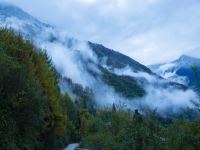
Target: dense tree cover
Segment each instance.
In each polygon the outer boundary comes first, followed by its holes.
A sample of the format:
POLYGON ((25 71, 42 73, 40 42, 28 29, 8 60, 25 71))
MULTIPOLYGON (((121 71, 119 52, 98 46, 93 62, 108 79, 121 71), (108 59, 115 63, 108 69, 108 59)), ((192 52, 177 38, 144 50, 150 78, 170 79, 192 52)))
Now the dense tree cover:
MULTIPOLYGON (((148 111, 144 114, 140 114, 137 110, 134 112, 121 109, 113 105, 112 109, 96 109, 87 104, 87 100, 91 101, 92 92, 88 89, 85 89, 78 85, 71 84, 73 92, 77 93, 77 98, 74 103, 67 94, 61 95, 58 85, 59 77, 46 53, 36 48, 28 41, 23 40, 20 35, 16 35, 5 29, 1 29, 0 32, 0 149, 7 150, 59 150, 64 148, 69 143, 80 142, 82 147, 94 150, 158 150, 162 149, 167 150, 176 149, 178 150, 199 149, 200 145, 200 120, 193 116, 193 110, 188 110, 175 118, 171 117, 162 117, 154 112, 148 111)), ((111 76, 104 70, 106 75, 105 79, 113 81, 119 89, 116 90, 124 89, 125 93, 129 93, 130 84, 135 82, 123 78, 123 83, 119 76, 111 76)))
POLYGON ((123 96, 127 98, 130 98, 141 97, 145 95, 145 91, 137 81, 133 77, 122 75, 118 75, 111 73, 104 68, 102 67, 100 67, 101 70, 103 74, 103 78, 106 83, 114 88, 116 92, 121 94, 123 96))
POLYGON ((190 121, 184 119, 180 119, 164 118, 153 112, 149 113, 144 116, 137 112, 136 110, 135 113, 126 111, 113 109, 113 111, 105 109, 103 110, 98 110, 95 116, 89 116, 86 122, 86 133, 82 137, 81 146, 84 147, 89 148, 92 150, 158 150, 169 150, 173 149, 178 150, 195 150, 199 149, 200 145, 200 120, 196 120, 190 121))
MULTIPOLYGON (((193 109, 189 108, 181 110, 175 114, 165 112, 168 117, 165 117, 158 114, 149 110, 143 110, 143 115, 136 110, 135 112, 124 110, 120 108, 117 109, 115 105, 113 105, 112 110, 108 109, 104 109, 96 110, 96 113, 86 118, 88 118, 85 122, 85 133, 81 137, 81 146, 88 148, 92 150, 161 150, 173 150, 171 149, 180 150, 198 150, 200 146, 200 116, 199 111, 200 106, 198 102, 193 104, 197 107, 193 109)), ((120 86, 120 80, 112 76, 112 77, 107 74, 106 70, 103 70, 107 80, 111 84, 115 84, 115 87, 118 87, 120 91, 123 91, 122 84, 120 86)), ((196 68, 192 68, 196 77, 195 87, 199 82, 199 74, 195 71, 196 68)), ((128 87, 127 83, 124 87, 128 87)), ((134 89, 138 86, 134 86, 134 89)))
MULTIPOLYGON (((126 111, 113 105, 112 110, 106 109, 96 110, 95 114, 89 116, 86 124, 86 134, 82 135, 81 140, 81 146, 88 148, 92 150, 161 150, 173 150, 171 149, 180 150, 195 150, 199 149, 200 145, 200 110, 200 106, 198 102, 193 104, 197 107, 193 109, 188 108, 181 110, 175 114, 165 112, 168 117, 159 115, 158 113, 143 109, 142 115, 137 110, 134 112, 130 111, 126 111)), ((112 81, 111 84, 115 84, 121 80, 119 80, 108 75, 106 75, 106 70, 103 70, 106 77, 108 81, 112 81)), ((199 84, 199 74, 195 71, 196 68, 192 68, 196 77, 195 85, 199 84)), ((119 82, 119 85, 114 85, 117 87, 122 89, 119 82)), ((134 86, 134 90, 135 88, 138 86, 134 86)))
POLYGON ((45 53, 35 47, 28 41, 24 41, 20 35, 15 35, 11 32, 5 29, 1 29, 0 32, 0 146, 2 150, 11 149, 15 150, 20 149, 61 149, 69 142, 77 139, 77 135, 73 132, 72 134, 69 132, 75 131, 76 126, 74 126, 74 122, 78 122, 77 120, 78 113, 70 99, 67 95, 61 96, 58 86, 58 76, 50 60, 45 53), (72 123, 69 119, 74 120, 72 123))
POLYGON ((75 102, 76 106, 80 109, 84 109, 86 108, 90 111, 88 112, 93 112, 94 110, 94 106, 96 105, 94 99, 94 94, 92 90, 90 88, 86 87, 85 88, 81 85, 76 83, 73 83, 72 80, 66 77, 62 78, 61 82, 62 82, 67 85, 67 88, 70 89, 71 92, 75 95, 76 95, 75 102))

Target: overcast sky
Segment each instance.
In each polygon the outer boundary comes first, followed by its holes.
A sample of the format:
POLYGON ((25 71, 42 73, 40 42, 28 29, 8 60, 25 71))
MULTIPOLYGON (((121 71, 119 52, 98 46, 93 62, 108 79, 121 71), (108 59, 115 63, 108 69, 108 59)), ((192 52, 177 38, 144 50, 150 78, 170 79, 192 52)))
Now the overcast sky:
POLYGON ((75 37, 82 40, 89 40, 93 42, 100 43, 108 47, 121 52, 146 65, 168 61, 175 59, 182 54, 188 54, 193 56, 200 57, 200 0, 3 0, 21 7, 23 9, 44 22, 54 25, 61 29, 66 30, 69 36, 75 37))

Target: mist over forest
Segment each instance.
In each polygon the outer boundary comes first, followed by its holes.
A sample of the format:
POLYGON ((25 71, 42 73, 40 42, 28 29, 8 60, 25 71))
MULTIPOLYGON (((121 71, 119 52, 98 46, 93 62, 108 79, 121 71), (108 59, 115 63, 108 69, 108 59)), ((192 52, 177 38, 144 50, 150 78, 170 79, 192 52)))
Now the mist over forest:
MULTIPOLYGON (((192 150, 200 148, 200 89, 200 56, 195 54, 199 49, 195 33, 199 30, 196 26, 191 26, 191 31, 183 21, 181 32, 183 36, 190 35, 190 39, 186 38, 180 39, 177 24, 168 29, 163 29, 162 23, 167 21, 160 9, 164 8, 168 10, 168 5, 172 4, 171 0, 167 3, 160 0, 128 1, 130 0, 111 2, 92 0, 75 0, 75 2, 63 2, 59 13, 56 8, 54 14, 46 8, 58 7, 57 2, 41 2, 40 4, 47 4, 44 13, 40 12, 39 2, 32 2, 28 5, 25 1, 8 1, 0 2, 0 149, 9 150, 33 150, 37 149, 46 150, 59 150, 63 149, 70 150, 80 148, 94 150, 143 150, 159 149, 163 150, 180 149, 192 150), (157 24, 149 22, 149 28, 146 27, 148 23, 138 18, 143 16, 149 9, 151 13, 147 17, 157 18, 157 24), (90 11, 84 11, 86 16, 82 16, 82 11, 90 7, 97 16, 93 23, 93 28, 87 23, 89 16, 94 17, 90 11), (115 21, 116 14, 119 14, 120 28, 105 18, 115 21), (76 13, 65 5, 67 4, 73 8, 79 8, 76 13), (157 41, 159 37, 158 31, 167 38, 159 38, 163 41, 157 41), (127 31, 130 27, 132 31, 129 40, 127 31), (135 10, 130 12, 129 5, 134 5, 135 10), (138 26, 136 21, 141 21, 145 25, 138 26), (177 36, 170 34, 176 29, 177 36), (110 9, 110 16, 104 11, 110 9), (78 22, 79 25, 77 29, 74 19, 78 22), (175 51, 165 50, 171 47, 175 51), (160 12, 161 16, 157 16, 156 12, 160 12), (60 17, 53 15, 60 13, 60 17), (104 22, 106 27, 101 28, 104 22), (32 3, 34 8, 29 8, 32 3), (131 25, 136 20, 135 26, 131 25), (68 19, 68 25, 64 19, 68 19), (118 35, 113 31, 119 31, 118 35), (144 38, 145 34, 149 39, 144 38), (115 9, 112 5, 120 9, 115 9), (156 24, 158 28, 155 32, 156 24), (90 31, 86 28, 87 24, 90 31), (185 42, 184 46, 180 44, 185 42), (163 20, 159 20, 163 16, 163 20), (180 52, 179 48, 183 48, 180 52)), ((187 8, 190 14, 194 13, 196 18, 196 8, 200 7, 199 3, 193 0, 189 3, 184 1, 175 12, 176 16, 172 16, 169 20, 175 23, 182 18, 178 14, 185 14, 181 11, 187 8)), ((186 17, 190 23, 191 18, 186 17)))

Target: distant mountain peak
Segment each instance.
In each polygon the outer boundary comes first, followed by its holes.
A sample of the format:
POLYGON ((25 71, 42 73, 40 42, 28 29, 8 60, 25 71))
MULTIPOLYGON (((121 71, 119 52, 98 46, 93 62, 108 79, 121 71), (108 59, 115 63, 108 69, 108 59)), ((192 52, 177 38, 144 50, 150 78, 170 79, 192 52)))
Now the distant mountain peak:
POLYGON ((176 82, 187 85, 192 85, 195 79, 194 78, 192 70, 192 66, 196 66, 196 67, 200 68, 200 59, 190 56, 183 54, 185 55, 181 55, 177 60, 170 62, 162 64, 160 64, 149 66, 151 69, 151 70, 164 78, 174 82, 176 82))
POLYGON ((184 54, 180 56, 179 59, 192 58, 189 56, 184 54))
POLYGON ((22 9, 15 5, 7 3, 8 2, 0 2, 0 27, 4 27, 12 29, 14 31, 18 32, 28 39, 33 40, 34 38, 36 39, 40 38, 38 37, 39 34, 37 33, 40 33, 40 37, 42 36, 44 38, 51 38, 50 35, 51 34, 50 31, 53 27, 40 21, 22 9), (49 32, 46 31, 48 30, 49 32))
POLYGON ((30 15, 29 15, 24 11, 20 8, 12 4, 11 4, 4 2, 0 2, 0 13, 1 17, 12 17, 14 16, 20 19, 25 19, 30 18, 30 15))
POLYGON ((16 6, 12 4, 4 1, 2 1, 1 3, 0 1, 0 5, 3 6, 7 7, 11 6, 15 7, 16 6))
POLYGON ((178 60, 191 60, 191 59, 195 60, 199 60, 200 59, 187 55, 184 54, 180 56, 178 60))
POLYGON ((198 58, 197 58, 190 56, 183 54, 185 55, 182 55, 178 58, 180 59, 175 60, 174 62, 178 64, 178 65, 184 67, 182 66, 187 67, 192 67, 190 66, 195 65, 200 66, 200 59, 198 58))
MULTIPOLYGON (((50 26, 40 21, 28 13, 24 11, 24 10, 17 6, 6 2, 0 2, 0 21, 2 22, 9 22, 8 20, 12 18, 15 18, 21 21, 27 22, 27 23, 31 22, 33 24, 37 26, 46 26, 46 27, 50 26)), ((10 23, 8 23, 8 27, 10 27, 9 24, 10 23)))

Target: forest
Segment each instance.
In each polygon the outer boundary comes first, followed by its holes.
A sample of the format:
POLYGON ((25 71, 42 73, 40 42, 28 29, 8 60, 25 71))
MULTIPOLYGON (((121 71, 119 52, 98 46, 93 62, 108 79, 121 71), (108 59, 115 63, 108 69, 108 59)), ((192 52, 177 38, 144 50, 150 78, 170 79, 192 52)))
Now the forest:
MULTIPOLYGON (((50 59, 44 50, 39 49, 30 42, 32 41, 24 40, 20 34, 17 34, 7 29, 0 29, 0 149, 5 150, 60 150, 65 148, 68 144, 78 142, 81 147, 93 150, 198 150, 200 146, 200 130, 199 105, 196 103, 196 108, 183 110, 176 116, 163 116, 157 113, 156 110, 125 110, 119 106, 113 104, 112 108, 103 108, 93 107, 93 109, 89 109, 87 103, 87 96, 79 98, 74 102, 67 93, 61 95, 59 84, 60 77, 50 59)), ((113 84, 112 80, 118 80, 117 76, 110 76, 106 75, 106 82, 113 84)), ((119 82, 117 90, 121 88, 130 89, 119 82)), ((138 89, 139 93, 143 95, 143 91, 138 89)), ((137 95, 137 93, 132 94, 137 95)))

